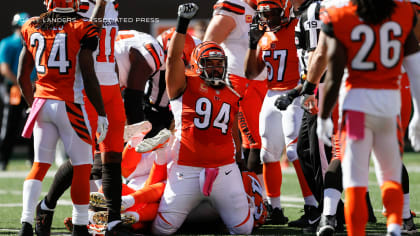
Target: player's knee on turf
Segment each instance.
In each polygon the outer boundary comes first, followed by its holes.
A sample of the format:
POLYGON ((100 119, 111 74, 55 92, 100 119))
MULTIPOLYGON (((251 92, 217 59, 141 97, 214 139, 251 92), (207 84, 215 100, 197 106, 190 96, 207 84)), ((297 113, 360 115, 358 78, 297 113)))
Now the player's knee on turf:
MULTIPOLYGON (((161 213, 159 212, 153 222, 152 227, 152 234, 157 235, 171 235, 175 233, 179 228, 183 222, 182 223, 179 219, 183 217, 181 217, 177 214, 173 213, 161 213)), ((186 218, 185 216, 184 219, 186 218)))
POLYGON ((254 223, 254 219, 252 215, 253 214, 250 214, 246 222, 238 226, 230 227, 228 227, 230 234, 237 234, 248 235, 252 233, 254 223))

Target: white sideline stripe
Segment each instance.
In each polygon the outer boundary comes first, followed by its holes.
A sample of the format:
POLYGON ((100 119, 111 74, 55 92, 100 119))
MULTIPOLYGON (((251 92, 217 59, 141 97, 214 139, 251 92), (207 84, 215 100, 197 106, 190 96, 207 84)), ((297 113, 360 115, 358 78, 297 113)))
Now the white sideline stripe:
MULTIPOLYGON (((22 203, 3 203, 5 204, 0 204, 0 207, 22 207, 22 203)), ((58 205, 65 206, 72 206, 72 201, 70 200, 59 200, 58 203, 58 205)))
MULTIPOLYGON (((420 173, 420 165, 407 166, 406 164, 406 168, 409 174, 410 173, 420 173)), ((289 168, 282 169, 282 173, 291 174, 295 174, 295 169, 292 167, 287 167, 289 168)), ((374 168, 372 165, 369 169, 369 173, 375 173, 374 168)))

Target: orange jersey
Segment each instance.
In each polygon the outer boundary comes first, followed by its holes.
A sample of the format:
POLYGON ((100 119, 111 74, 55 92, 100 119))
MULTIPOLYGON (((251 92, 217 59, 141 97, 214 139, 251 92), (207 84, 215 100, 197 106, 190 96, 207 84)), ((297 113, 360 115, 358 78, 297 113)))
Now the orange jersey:
POLYGON ((268 89, 277 90, 286 90, 293 89, 298 83, 300 78, 299 71, 299 61, 297 53, 297 49, 294 41, 295 27, 298 21, 297 19, 293 19, 291 23, 286 27, 282 27, 278 32, 266 32, 260 40, 259 43, 260 49, 259 53, 260 53, 259 57, 263 60, 267 68, 267 75, 268 89))
POLYGON ((339 6, 331 6, 321 13, 321 18, 323 22, 322 29, 329 37, 334 37, 342 43, 346 49, 347 53, 347 67, 350 75, 346 81, 346 86, 347 90, 354 88, 383 89, 399 89, 399 82, 398 77, 401 72, 401 66, 403 57, 405 40, 412 29, 416 18, 413 8, 408 2, 402 1, 394 1, 396 6, 390 18, 380 24, 374 25, 364 23, 362 19, 356 14, 357 6, 349 1, 339 6))
POLYGON ((229 88, 215 89, 206 85, 203 79, 196 77, 187 77, 187 88, 180 98, 171 101, 171 105, 175 120, 176 136, 180 141, 179 155, 178 164, 191 166, 212 168, 233 163, 235 154, 235 146, 232 134, 232 127, 238 108, 239 98, 229 88))
POLYGON ((98 37, 98 29, 93 23, 85 19, 78 19, 68 23, 58 28, 51 30, 41 30, 30 24, 37 18, 32 18, 25 23, 22 28, 22 35, 28 51, 32 54, 37 72, 38 78, 36 82, 36 91, 34 97, 61 100, 69 102, 83 104, 83 81, 75 78, 77 63, 77 57, 80 50, 82 41, 92 37, 98 37))

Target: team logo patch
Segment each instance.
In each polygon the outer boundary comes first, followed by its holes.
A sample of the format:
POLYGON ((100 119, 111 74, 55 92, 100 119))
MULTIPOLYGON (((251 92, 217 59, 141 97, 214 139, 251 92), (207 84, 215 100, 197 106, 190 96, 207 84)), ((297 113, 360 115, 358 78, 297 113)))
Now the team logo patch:
POLYGON ((200 85, 200 91, 204 93, 207 93, 208 92, 208 88, 206 84, 202 83, 200 85))
POLYGON ((245 19, 246 23, 252 23, 252 15, 245 15, 245 19))

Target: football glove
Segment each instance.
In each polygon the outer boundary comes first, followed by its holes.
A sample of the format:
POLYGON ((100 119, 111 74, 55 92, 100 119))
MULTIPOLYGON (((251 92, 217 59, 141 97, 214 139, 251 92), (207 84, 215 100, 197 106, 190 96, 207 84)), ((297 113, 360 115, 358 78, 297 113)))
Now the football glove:
POLYGON ((332 146, 331 139, 332 134, 333 130, 333 124, 330 118, 324 119, 323 119, 320 117, 318 117, 317 120, 317 129, 316 131, 319 139, 322 140, 325 145, 332 146))
POLYGON ((98 140, 97 138, 97 143, 101 143, 105 138, 108 130, 108 127, 109 123, 106 116, 98 116, 97 126, 97 131, 96 131, 99 135, 98 140))
POLYGON ((259 41, 264 34, 265 32, 265 28, 261 29, 260 28, 260 24, 259 26, 258 19, 259 19, 258 15, 255 15, 252 20, 252 22, 250 25, 249 38, 250 36, 249 47, 251 49, 256 49, 259 41))
POLYGON ((178 16, 183 18, 191 20, 197 13, 199 9, 199 7, 194 3, 187 3, 179 5, 178 10, 178 16))
POLYGON ((410 122, 408 129, 408 136, 410 140, 412 146, 415 151, 420 151, 420 117, 418 113, 419 112, 414 112, 413 116, 410 122))

